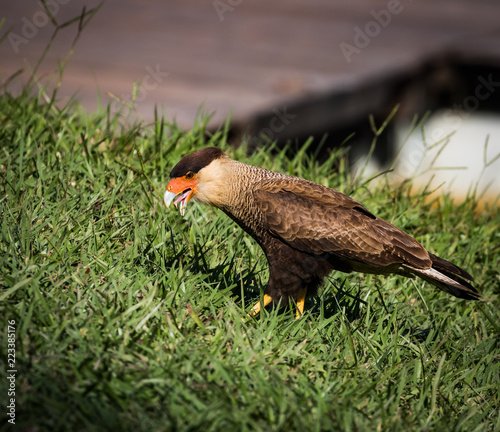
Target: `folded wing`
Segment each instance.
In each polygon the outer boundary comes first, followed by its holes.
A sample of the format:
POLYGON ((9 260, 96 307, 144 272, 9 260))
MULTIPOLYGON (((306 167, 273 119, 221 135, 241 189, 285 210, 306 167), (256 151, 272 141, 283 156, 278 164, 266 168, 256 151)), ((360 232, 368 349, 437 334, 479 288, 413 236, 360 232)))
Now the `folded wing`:
POLYGON ((288 179, 274 180, 264 183, 254 193, 255 200, 265 218, 265 222, 270 233, 294 248, 312 254, 330 253, 340 257, 373 266, 386 266, 407 263, 416 268, 430 268, 432 263, 429 253, 415 239, 391 224, 375 216, 353 199, 337 191, 303 180, 292 181, 288 179))

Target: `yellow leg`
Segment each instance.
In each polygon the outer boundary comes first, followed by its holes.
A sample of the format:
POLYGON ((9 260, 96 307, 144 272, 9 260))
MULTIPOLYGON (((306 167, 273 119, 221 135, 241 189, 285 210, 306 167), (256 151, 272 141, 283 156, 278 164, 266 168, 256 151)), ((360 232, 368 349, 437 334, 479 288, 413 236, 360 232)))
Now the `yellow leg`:
POLYGON ((248 316, 252 317, 258 314, 262 308, 266 307, 272 300, 272 299, 269 295, 265 294, 263 298, 263 302, 261 303, 260 301, 255 304, 252 308, 248 314, 248 316))
POLYGON ((299 297, 298 297, 296 302, 297 308, 296 315, 296 319, 299 319, 303 314, 305 302, 306 295, 307 289, 305 288, 299 293, 299 297))

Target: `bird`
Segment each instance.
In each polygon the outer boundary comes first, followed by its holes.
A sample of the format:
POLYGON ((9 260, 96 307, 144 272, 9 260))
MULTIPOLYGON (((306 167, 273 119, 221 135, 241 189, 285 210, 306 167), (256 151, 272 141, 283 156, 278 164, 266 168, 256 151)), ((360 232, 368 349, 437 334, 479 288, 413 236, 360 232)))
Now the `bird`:
POLYGON ((229 158, 219 147, 205 147, 185 156, 172 168, 164 196, 164 201, 167 208, 173 203, 183 217, 187 205, 191 199, 220 209, 254 239, 265 253, 269 267, 269 279, 263 296, 247 315, 254 316, 271 302, 283 306, 294 300, 296 307, 296 318, 302 317, 306 297, 316 296, 323 280, 333 271, 375 274, 396 274, 407 277, 419 277, 441 290, 461 299, 476 300, 482 295, 471 285, 473 277, 462 268, 429 252, 414 238, 392 224, 376 216, 354 199, 338 191, 308 180, 249 165, 229 158))

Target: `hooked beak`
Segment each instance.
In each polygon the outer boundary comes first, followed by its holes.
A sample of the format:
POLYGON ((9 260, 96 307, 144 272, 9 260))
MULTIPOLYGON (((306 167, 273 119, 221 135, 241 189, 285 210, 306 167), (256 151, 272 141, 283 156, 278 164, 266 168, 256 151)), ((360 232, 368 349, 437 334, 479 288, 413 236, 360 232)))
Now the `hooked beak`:
POLYGON ((194 194, 197 188, 196 177, 191 180, 187 180, 183 177, 173 179, 168 183, 166 191, 164 195, 164 201, 166 206, 169 207, 173 200, 176 209, 179 203, 180 212, 183 217, 185 213, 185 208, 187 204, 191 198, 194 194))

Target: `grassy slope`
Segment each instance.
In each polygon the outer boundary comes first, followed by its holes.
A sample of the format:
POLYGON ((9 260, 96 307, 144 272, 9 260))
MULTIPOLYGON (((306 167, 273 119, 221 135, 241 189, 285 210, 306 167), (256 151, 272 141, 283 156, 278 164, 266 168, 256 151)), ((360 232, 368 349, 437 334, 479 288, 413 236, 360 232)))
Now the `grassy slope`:
MULTIPOLYGON (((422 282, 393 277, 333 274, 319 300, 310 303, 305 318, 295 321, 291 312, 264 311, 259 318, 241 321, 250 304, 256 300, 267 279, 265 258, 257 245, 220 212, 190 204, 185 218, 165 209, 152 184, 163 191, 171 167, 184 153, 209 144, 227 148, 223 133, 204 139, 202 123, 184 134, 172 126, 122 127, 109 114, 91 115, 72 109, 58 113, 34 98, 0 98, 0 199, 1 211, 0 268, 0 363, 5 362, 7 320, 16 320, 17 373, 17 430, 96 430, 243 430, 500 430, 500 367, 498 294, 500 245, 498 209, 487 209, 475 215, 473 199, 457 207, 448 199, 433 207, 421 197, 409 197, 410 184, 395 188, 360 184, 350 179, 336 156, 320 167, 301 154, 291 161, 281 157, 271 160, 264 152, 247 156, 243 150, 228 150, 232 156, 249 163, 308 178, 352 194, 374 212, 412 233, 433 251, 466 267, 475 277, 486 302, 461 302, 422 282), (144 169, 151 182, 144 177, 135 144, 143 156, 144 169)), ((0 400, 4 407, 6 392, 3 379, 0 400)))

